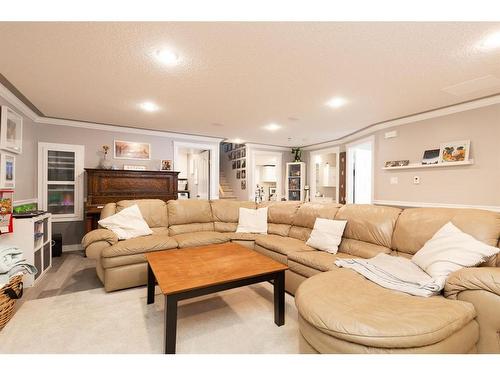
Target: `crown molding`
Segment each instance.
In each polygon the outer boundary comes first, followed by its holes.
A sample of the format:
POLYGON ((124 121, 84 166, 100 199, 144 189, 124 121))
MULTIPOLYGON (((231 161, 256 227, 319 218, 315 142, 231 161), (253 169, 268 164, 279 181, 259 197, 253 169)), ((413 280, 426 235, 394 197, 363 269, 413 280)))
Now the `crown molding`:
POLYGON ((435 118, 461 112, 493 105, 500 103, 500 94, 496 94, 491 96, 473 100, 448 106, 416 114, 382 122, 374 124, 340 138, 331 141, 323 142, 302 147, 302 149, 308 151, 317 150, 329 147, 341 145, 358 139, 365 136, 370 135, 377 131, 389 128, 408 124, 429 119, 435 118))
POLYGON ((39 117, 38 115, 14 94, 5 86, 0 82, 0 96, 3 97, 7 101, 13 106, 14 106, 26 116, 30 119, 35 122, 39 117))
POLYGON ((273 145, 254 143, 245 143, 245 146, 252 149, 266 150, 279 151, 287 151, 291 152, 291 147, 273 145))

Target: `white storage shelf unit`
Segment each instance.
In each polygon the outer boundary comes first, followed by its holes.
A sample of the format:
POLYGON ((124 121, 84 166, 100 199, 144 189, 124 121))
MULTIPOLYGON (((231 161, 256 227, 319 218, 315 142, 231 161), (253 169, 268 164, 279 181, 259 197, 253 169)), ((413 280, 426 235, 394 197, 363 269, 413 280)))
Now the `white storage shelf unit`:
POLYGON ((306 173, 305 168, 305 163, 301 162, 292 162, 286 164, 286 199, 290 201, 303 201, 304 199, 306 173))
POLYGON ((52 244, 51 213, 41 215, 30 218, 14 218, 13 226, 14 231, 1 237, 2 244, 11 245, 18 247, 23 251, 23 256, 28 263, 35 265, 38 271, 36 275, 24 275, 23 282, 25 287, 30 287, 35 285, 41 278, 52 266, 52 244))

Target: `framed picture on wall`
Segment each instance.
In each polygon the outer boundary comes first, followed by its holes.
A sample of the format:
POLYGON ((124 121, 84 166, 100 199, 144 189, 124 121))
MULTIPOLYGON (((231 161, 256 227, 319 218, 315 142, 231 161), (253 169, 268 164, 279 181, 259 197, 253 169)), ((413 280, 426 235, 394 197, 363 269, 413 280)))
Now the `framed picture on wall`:
POLYGON ((14 153, 21 154, 22 150, 22 138, 23 118, 7 106, 1 106, 0 133, 0 148, 14 153))
POLYGON ((456 162, 465 161, 469 160, 470 140, 465 140, 463 141, 457 141, 445 143, 441 144, 440 148, 439 161, 441 163, 456 162))
POLYGON ((114 140, 114 159, 140 160, 151 160, 151 146, 149 143, 135 142, 124 141, 118 140, 114 140))
POLYGON ((425 150, 423 155, 422 164, 425 165, 438 164, 439 162, 440 149, 433 149, 429 150, 425 150))
POLYGON ((0 156, 0 188, 15 188, 15 156, 5 153, 1 153, 0 156))
POLYGON ((163 171, 172 171, 172 160, 170 160, 162 159, 160 165, 160 170, 163 171))

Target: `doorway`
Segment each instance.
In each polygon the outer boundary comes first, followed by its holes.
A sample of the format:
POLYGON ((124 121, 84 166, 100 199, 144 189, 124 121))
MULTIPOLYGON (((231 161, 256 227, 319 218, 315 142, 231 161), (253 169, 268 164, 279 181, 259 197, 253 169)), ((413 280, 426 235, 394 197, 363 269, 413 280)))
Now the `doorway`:
POLYGON ((373 154, 374 150, 374 137, 370 137, 351 144, 346 145, 347 155, 347 203, 367 204, 371 204, 373 200, 374 183, 373 179, 374 173, 374 158, 373 154))
POLYGON ((183 142, 174 142, 174 169, 180 172, 178 176, 179 181, 183 186, 187 186, 186 189, 180 189, 184 192, 178 199, 202 199, 206 200, 219 198, 218 189, 213 186, 218 186, 219 180, 218 174, 219 172, 219 161, 218 144, 203 144, 183 142))
POLYGON ((311 201, 330 203, 330 202, 337 203, 339 200, 338 178, 339 170, 339 147, 331 147, 333 148, 324 149, 311 152, 310 156, 309 167, 310 174, 309 178, 310 192, 310 197, 311 201))
POLYGON ((254 200, 258 184, 262 191, 262 201, 280 201, 282 194, 282 170, 283 166, 282 161, 283 154, 280 152, 267 151, 261 150, 249 150, 248 154, 249 158, 248 162, 249 166, 248 173, 249 171, 249 187, 248 192, 250 200, 254 200))

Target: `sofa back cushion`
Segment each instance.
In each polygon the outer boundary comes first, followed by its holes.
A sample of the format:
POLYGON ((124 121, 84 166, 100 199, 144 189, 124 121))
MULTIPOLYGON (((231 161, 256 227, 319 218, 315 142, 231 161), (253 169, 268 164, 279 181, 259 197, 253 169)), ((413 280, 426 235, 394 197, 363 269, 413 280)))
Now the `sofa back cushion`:
POLYGON ((283 236, 288 236, 293 220, 295 214, 300 206, 300 202, 287 201, 285 202, 276 202, 263 202, 258 204, 258 208, 268 207, 268 234, 273 234, 283 236))
POLYGON ((170 235, 183 234, 181 233, 204 231, 213 231, 214 229, 213 217, 210 202, 206 200, 171 200, 167 202, 168 212, 169 231, 170 235))
POLYGON ((138 206, 143 218, 147 223, 150 228, 164 227, 168 227, 167 204, 163 200, 157 199, 140 199, 136 200, 123 200, 116 203, 116 213, 120 212, 124 209, 134 205, 138 206))
POLYGON ((210 202, 214 221, 214 225, 215 231, 224 232, 235 232, 237 228, 239 219, 239 208, 242 207, 242 208, 255 209, 256 207, 256 203, 251 201, 243 201, 221 200, 215 200, 210 202))
MULTIPOLYGON (((403 211, 397 221, 392 240, 392 248, 399 253, 404 253, 412 255, 419 251, 428 240, 441 228, 450 221, 462 231, 491 246, 498 246, 498 242, 500 237, 500 214, 490 211, 475 209, 435 208, 410 208, 403 211)), ((487 263, 488 266, 500 265, 498 256, 491 258, 487 263)))
POLYGON ((341 207, 338 211, 335 220, 347 220, 347 224, 344 233, 343 239, 339 247, 339 251, 364 258, 369 258, 373 257, 379 253, 391 253, 391 244, 393 233, 398 217, 402 210, 394 207, 359 204, 350 204, 341 207))
POLYGON ((293 221, 288 236, 304 241, 308 240, 317 218, 334 219, 341 205, 334 203, 321 203, 310 202, 306 203, 303 203, 298 209, 296 213, 293 217, 293 221))

